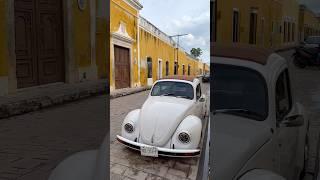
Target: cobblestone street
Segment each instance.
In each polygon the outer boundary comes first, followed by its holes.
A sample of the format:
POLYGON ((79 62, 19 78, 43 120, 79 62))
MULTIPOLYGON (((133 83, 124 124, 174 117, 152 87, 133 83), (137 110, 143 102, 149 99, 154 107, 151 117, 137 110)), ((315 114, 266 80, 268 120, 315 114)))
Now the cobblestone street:
MULTIPOLYGON (((110 139, 111 143, 110 148, 110 164, 111 180, 115 180, 126 179, 130 180, 137 179, 135 180, 155 179, 159 180, 163 179, 178 180, 192 180, 196 179, 198 169, 198 165, 197 165, 199 158, 176 158, 158 157, 160 158, 145 157, 141 156, 139 152, 127 148, 122 145, 115 139, 117 134, 121 134, 121 125, 123 120, 127 114, 130 111, 141 107, 148 95, 149 91, 146 91, 123 97, 112 99, 110 103, 111 108, 110 125, 110 139)), ((207 83, 202 85, 202 92, 207 93, 209 86, 207 83)))
POLYGON ((106 106, 105 101, 106 96, 100 96, 46 109, 28 114, 0 120, 0 180, 46 180, 51 171, 57 164, 70 155, 83 150, 97 149, 100 145, 105 137, 107 124, 105 110, 106 106))
MULTIPOLYGON (((317 147, 319 141, 320 125, 320 69, 313 67, 308 67, 304 69, 300 69, 296 67, 290 62, 291 68, 291 72, 293 76, 293 82, 292 84, 296 94, 297 101, 303 104, 305 108, 308 112, 310 122, 309 139, 310 146, 309 153, 309 161, 307 167, 308 172, 310 172, 309 176, 304 179, 310 179, 312 174, 313 173, 317 174, 319 172, 313 172, 313 168, 314 170, 317 156, 319 153, 317 147)), ((291 62, 293 61, 291 57, 294 51, 281 52, 280 55, 281 55, 291 62)))

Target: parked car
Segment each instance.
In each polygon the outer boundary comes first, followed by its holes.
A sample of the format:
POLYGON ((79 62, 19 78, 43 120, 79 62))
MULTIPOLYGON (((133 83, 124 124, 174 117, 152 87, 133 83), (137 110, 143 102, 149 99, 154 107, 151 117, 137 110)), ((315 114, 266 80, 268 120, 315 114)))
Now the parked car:
POLYGON ((287 62, 284 58, 274 53, 264 49, 260 49, 249 46, 233 45, 235 46, 218 46, 214 45, 214 54, 212 58, 212 67, 215 67, 215 77, 212 87, 213 97, 212 108, 214 127, 211 133, 213 133, 213 140, 211 140, 213 145, 213 179, 234 179, 238 180, 261 179, 280 179, 296 180, 305 174, 304 167, 308 157, 308 133, 309 122, 303 106, 296 101, 294 90, 291 86, 291 77, 287 62))
POLYGON ((310 36, 306 38, 305 41, 302 42, 302 46, 304 46, 306 48, 319 48, 320 46, 320 36, 310 36))
POLYGON ((199 145, 202 132, 203 119, 206 113, 206 97, 201 91, 201 87, 199 79, 189 78, 181 76, 173 76, 159 80, 155 82, 147 99, 141 109, 137 109, 130 112, 123 121, 121 135, 117 135, 117 140, 124 145, 130 148, 140 151, 142 156, 151 156, 155 157, 162 156, 189 157, 198 156, 200 153, 199 145))
POLYGON ((206 73, 202 78, 202 82, 210 82, 210 73, 206 73))
POLYGON ((307 66, 320 66, 320 36, 308 36, 305 41, 301 43, 301 45, 295 48, 295 52, 293 55, 294 60, 293 61, 296 66, 300 68, 304 68, 307 66))

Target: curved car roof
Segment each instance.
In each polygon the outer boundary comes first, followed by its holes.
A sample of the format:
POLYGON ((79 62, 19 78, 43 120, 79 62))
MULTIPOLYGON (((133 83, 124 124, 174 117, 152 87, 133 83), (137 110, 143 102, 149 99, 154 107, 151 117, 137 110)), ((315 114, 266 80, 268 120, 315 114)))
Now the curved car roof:
POLYGON ((162 78, 162 80, 165 79, 171 79, 184 80, 188 81, 193 82, 196 77, 191 76, 177 75, 173 75, 171 76, 167 76, 162 78))
POLYGON ((228 45, 222 45, 213 43, 211 46, 211 51, 213 56, 217 57, 234 58, 232 59, 251 61, 262 65, 266 65, 270 55, 274 52, 273 51, 263 48, 258 48, 251 45, 238 44, 228 45))
POLYGON ((200 82, 198 78, 194 76, 178 75, 174 75, 170 76, 167 76, 160 79, 159 81, 173 80, 180 81, 184 81, 195 85, 200 82))

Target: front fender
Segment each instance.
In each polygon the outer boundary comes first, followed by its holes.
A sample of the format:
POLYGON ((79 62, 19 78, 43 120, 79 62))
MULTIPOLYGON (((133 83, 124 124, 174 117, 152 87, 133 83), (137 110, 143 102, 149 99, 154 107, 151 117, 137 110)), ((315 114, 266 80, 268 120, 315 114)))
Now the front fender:
POLYGON ((195 116, 191 115, 189 115, 182 121, 176 130, 172 138, 172 144, 174 144, 175 149, 197 149, 199 145, 201 137, 202 126, 202 122, 201 119, 195 116), (181 132, 185 132, 189 134, 191 139, 189 143, 185 144, 181 142, 178 138, 178 136, 181 132))
POLYGON ((123 122, 121 128, 122 137, 124 137, 132 141, 136 141, 134 140, 139 137, 139 123, 140 109, 135 109, 128 113, 123 122), (130 133, 126 132, 124 128, 124 126, 126 123, 130 123, 132 124, 134 128, 134 132, 130 133))

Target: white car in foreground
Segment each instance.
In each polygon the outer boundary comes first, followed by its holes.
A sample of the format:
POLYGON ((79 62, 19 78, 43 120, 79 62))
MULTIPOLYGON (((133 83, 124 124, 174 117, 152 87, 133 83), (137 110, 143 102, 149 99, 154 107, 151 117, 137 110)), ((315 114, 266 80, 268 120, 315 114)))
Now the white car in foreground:
POLYGON ((199 155, 200 153, 199 145, 202 133, 202 122, 206 113, 206 97, 202 94, 200 82, 197 78, 192 78, 173 76, 155 82, 147 99, 142 108, 131 111, 125 118, 123 122, 121 135, 117 135, 117 140, 121 143, 130 148, 140 151, 142 156, 151 156, 156 157, 161 156, 190 157, 199 155))
POLYGON ((302 105, 296 101, 294 90, 291 86, 291 78, 287 61, 282 57, 274 53, 264 50, 251 47, 235 46, 229 47, 213 47, 214 56, 212 60, 213 64, 215 77, 211 92, 213 97, 213 117, 214 127, 211 131, 213 138, 210 143, 213 147, 212 171, 213 179, 257 180, 264 179, 281 180, 285 179, 292 180, 296 180, 304 175, 304 168, 308 153, 308 135, 307 137, 309 123, 302 105))

